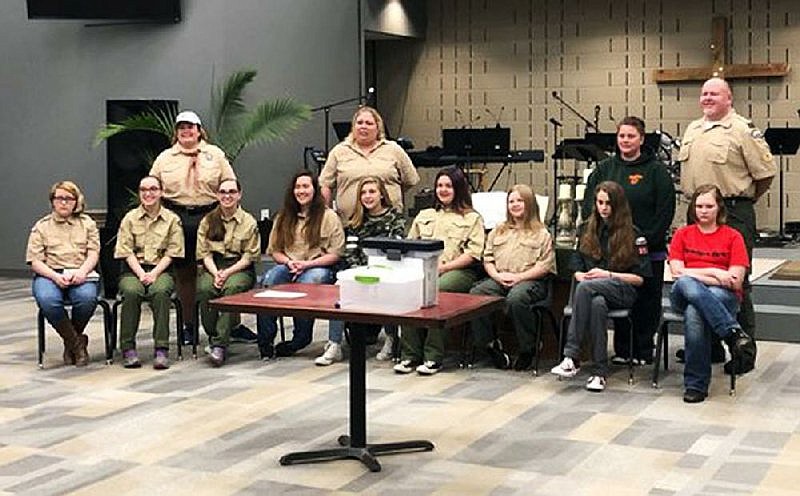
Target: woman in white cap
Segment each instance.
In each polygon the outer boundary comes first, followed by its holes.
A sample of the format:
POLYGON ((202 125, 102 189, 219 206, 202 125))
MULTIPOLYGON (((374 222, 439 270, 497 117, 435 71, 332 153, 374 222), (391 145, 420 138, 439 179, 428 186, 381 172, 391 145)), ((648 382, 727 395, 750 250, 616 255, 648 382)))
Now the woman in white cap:
POLYGON ((223 151, 218 147, 208 143, 208 138, 198 115, 192 111, 182 111, 177 115, 171 147, 163 151, 154 162, 150 174, 161 181, 163 188, 162 202, 181 217, 184 234, 185 246, 185 258, 175 261, 174 266, 178 296, 181 302, 185 323, 183 334, 183 341, 188 344, 193 343, 195 331, 194 313, 197 271, 197 263, 195 259, 198 227, 201 219, 216 206, 217 198, 216 193, 222 181, 237 178, 223 151))

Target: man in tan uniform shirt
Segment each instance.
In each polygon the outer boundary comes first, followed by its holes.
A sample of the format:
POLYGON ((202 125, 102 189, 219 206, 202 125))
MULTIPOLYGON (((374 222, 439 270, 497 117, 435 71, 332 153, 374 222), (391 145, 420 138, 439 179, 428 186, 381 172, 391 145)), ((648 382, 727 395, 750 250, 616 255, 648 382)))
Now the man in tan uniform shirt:
MULTIPOLYGON (((697 187, 703 184, 716 184, 724 195, 727 212, 727 224, 739 231, 743 236, 752 266, 752 253, 756 236, 756 222, 754 204, 769 188, 776 169, 772 154, 760 130, 749 120, 736 113, 732 106, 732 92, 727 82, 719 78, 712 78, 705 82, 701 90, 700 103, 704 116, 690 123, 685 132, 679 154, 681 165, 681 189, 686 198, 691 197, 697 187)), ((755 337, 755 321, 749 281, 745 281, 744 295, 738 319, 744 331, 750 336, 755 337)), ((719 358, 720 347, 715 354, 719 358)))

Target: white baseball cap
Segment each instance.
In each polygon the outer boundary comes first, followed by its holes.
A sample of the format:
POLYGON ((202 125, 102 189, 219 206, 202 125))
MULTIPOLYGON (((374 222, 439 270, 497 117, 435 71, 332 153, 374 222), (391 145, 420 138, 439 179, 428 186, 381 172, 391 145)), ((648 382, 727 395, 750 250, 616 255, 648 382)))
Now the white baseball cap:
POLYGON ((176 120, 176 124, 183 122, 187 122, 195 125, 203 126, 199 117, 195 112, 191 111, 182 111, 177 115, 176 120))

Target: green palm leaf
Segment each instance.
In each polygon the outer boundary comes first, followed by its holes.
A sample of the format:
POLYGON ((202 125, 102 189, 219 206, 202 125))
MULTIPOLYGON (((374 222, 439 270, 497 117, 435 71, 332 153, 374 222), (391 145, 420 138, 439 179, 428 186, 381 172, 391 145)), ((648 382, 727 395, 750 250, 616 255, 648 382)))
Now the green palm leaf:
POLYGON ((95 137, 94 146, 98 145, 103 141, 119 133, 130 131, 150 131, 162 134, 169 138, 173 135, 175 112, 171 110, 153 109, 138 114, 125 119, 118 123, 110 123, 105 125, 98 130, 95 137))
POLYGON ((226 151, 230 154, 231 160, 235 159, 244 147, 251 145, 262 144, 277 139, 282 139, 310 118, 311 113, 309 105, 298 103, 292 97, 260 103, 253 111, 244 117, 238 131, 232 133, 230 142, 226 143, 226 151))
MULTIPOLYGON (((210 126, 205 126, 211 137, 211 142, 223 149, 232 164, 243 149, 251 145, 263 144, 271 140, 284 138, 310 118, 310 107, 289 98, 263 101, 248 113, 243 97, 245 89, 256 78, 257 70, 246 68, 232 73, 220 87, 211 87, 210 126)), ((176 111, 172 109, 165 111, 161 109, 152 109, 116 123, 112 123, 102 126, 97 132, 95 138, 95 146, 114 135, 129 131, 150 131, 160 133, 169 138, 173 136, 176 111)))
POLYGON ((211 128, 216 131, 218 138, 224 136, 230 127, 236 127, 236 122, 246 111, 243 99, 244 90, 255 78, 257 71, 252 69, 246 69, 237 71, 230 75, 221 87, 212 88, 211 97, 211 128))

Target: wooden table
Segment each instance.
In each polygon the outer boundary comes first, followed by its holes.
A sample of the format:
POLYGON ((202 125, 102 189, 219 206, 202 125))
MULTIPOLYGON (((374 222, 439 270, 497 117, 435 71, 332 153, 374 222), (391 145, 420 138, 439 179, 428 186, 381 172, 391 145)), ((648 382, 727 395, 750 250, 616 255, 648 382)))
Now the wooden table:
MULTIPOLYGON (((254 296, 264 290, 256 290, 211 300, 209 306, 227 312, 258 313, 304 318, 318 318, 365 324, 391 324, 427 327, 451 328, 485 314, 502 310, 505 301, 500 297, 440 292, 438 305, 401 314, 338 308, 339 287, 334 285, 304 284, 283 284, 270 288, 279 291, 301 292, 307 295, 300 298, 264 298, 254 296)), ((282 465, 320 462, 344 459, 358 459, 374 473, 382 470, 376 455, 434 450, 433 442, 418 440, 376 444, 366 444, 366 344, 363 332, 350 332, 351 351, 349 363, 350 435, 343 435, 338 438, 339 448, 287 454, 279 459, 282 465)))

